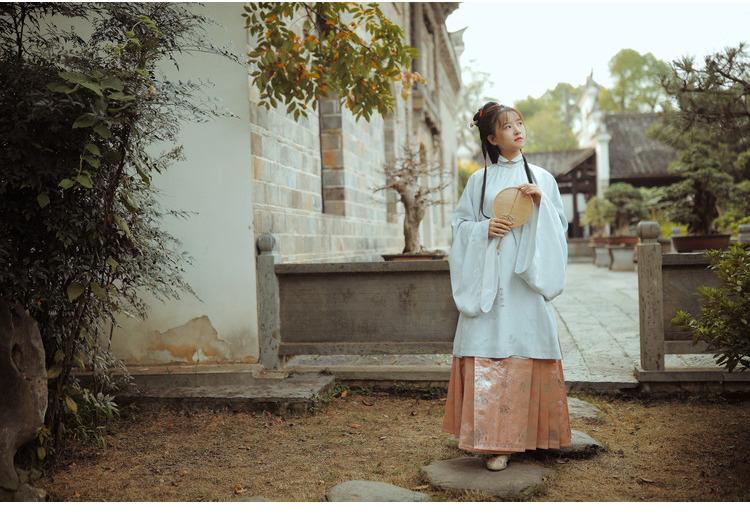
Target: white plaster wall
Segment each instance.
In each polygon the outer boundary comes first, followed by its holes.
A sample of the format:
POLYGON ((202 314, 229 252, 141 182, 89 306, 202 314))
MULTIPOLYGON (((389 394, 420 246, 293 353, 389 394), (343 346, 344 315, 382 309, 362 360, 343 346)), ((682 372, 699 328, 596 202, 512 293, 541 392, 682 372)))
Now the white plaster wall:
MULTIPOLYGON (((193 260, 186 268, 185 277, 199 298, 187 295, 178 301, 153 302, 147 321, 126 320, 114 337, 113 349, 120 358, 131 364, 147 364, 173 362, 254 362, 258 357, 254 234, 252 227, 253 215, 248 86, 248 79, 245 66, 217 56, 202 53, 182 57, 179 72, 173 71, 174 78, 210 79, 216 86, 207 94, 220 98, 236 118, 223 118, 201 124, 187 124, 182 127, 180 142, 184 147, 185 160, 174 165, 162 175, 154 177, 154 184, 163 192, 162 203, 166 207, 195 213, 186 220, 171 219, 165 223, 166 230, 181 240, 184 249, 193 260)), ((202 7, 197 4, 190 4, 193 11, 206 13, 224 26, 209 28, 210 39, 217 45, 231 43, 235 53, 242 57, 246 54, 247 37, 242 16, 242 3, 210 3, 202 7)))

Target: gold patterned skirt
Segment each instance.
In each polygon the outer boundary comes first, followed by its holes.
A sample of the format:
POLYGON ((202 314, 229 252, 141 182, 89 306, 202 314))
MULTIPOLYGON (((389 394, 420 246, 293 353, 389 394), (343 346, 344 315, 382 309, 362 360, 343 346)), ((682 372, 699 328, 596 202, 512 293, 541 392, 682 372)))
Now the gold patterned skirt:
POLYGON ((519 359, 515 358, 493 359, 477 357, 453 358, 452 366, 442 430, 458 439, 460 450, 489 453, 515 453, 537 449, 557 449, 571 445, 571 433, 567 401, 562 365, 559 360, 541 359, 519 359))

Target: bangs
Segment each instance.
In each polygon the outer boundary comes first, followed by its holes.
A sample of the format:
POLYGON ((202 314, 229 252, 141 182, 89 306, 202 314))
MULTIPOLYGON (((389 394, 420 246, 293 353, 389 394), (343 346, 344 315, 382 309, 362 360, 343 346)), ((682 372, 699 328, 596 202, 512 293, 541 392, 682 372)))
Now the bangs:
POLYGON ((512 107, 506 107, 503 111, 498 114, 497 121, 497 125, 500 126, 505 124, 517 118, 513 116, 515 116, 523 122, 523 118, 520 112, 516 109, 512 107))

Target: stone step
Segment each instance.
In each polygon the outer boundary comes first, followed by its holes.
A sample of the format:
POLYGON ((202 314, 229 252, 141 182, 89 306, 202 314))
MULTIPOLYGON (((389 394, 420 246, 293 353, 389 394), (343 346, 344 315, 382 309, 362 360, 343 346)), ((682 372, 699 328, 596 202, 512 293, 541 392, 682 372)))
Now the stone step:
POLYGON ((545 478, 552 474, 553 470, 541 466, 519 463, 515 463, 511 460, 506 469, 499 471, 490 471, 485 467, 485 457, 462 457, 458 458, 434 462, 422 468, 422 476, 433 486, 442 490, 458 490, 477 491, 488 495, 506 499, 519 497, 542 483, 545 478))
POLYGON ((430 498, 428 494, 413 491, 396 486, 391 484, 379 482, 365 481, 348 481, 337 485, 328 490, 325 496, 325 500, 329 502, 429 502, 430 498))
POLYGON ((304 415, 312 407, 316 406, 319 398, 334 385, 334 376, 323 374, 290 374, 272 373, 254 376, 250 374, 226 373, 221 375, 211 374, 196 374, 195 378, 189 375, 172 378, 163 376, 136 376, 129 388, 117 394, 116 399, 121 406, 135 403, 144 408, 164 407, 172 409, 227 409, 237 411, 265 411, 282 415, 304 415))
MULTIPOLYGON (((531 492, 553 473, 552 469, 539 465, 514 462, 512 457, 506 469, 501 471, 488 471, 485 465, 486 458, 482 456, 471 456, 433 462, 422 468, 421 472, 426 481, 436 488, 443 490, 461 490, 476 491, 504 499, 512 499, 531 492)), ((572 446, 548 452, 568 456, 591 456, 605 448, 584 432, 572 430, 572 446)))
MULTIPOLYGON (((382 365, 351 364, 346 365, 332 364, 288 365, 280 369, 288 373, 318 373, 322 371, 334 375, 338 381, 348 384, 365 386, 372 385, 381 387, 390 382, 404 382, 429 385, 447 385, 450 378, 450 366, 426 366, 390 364, 382 365)), ((614 379, 598 381, 578 380, 574 377, 565 380, 568 392, 576 392, 585 393, 589 392, 616 393, 620 391, 628 391, 637 389, 639 382, 614 379)))

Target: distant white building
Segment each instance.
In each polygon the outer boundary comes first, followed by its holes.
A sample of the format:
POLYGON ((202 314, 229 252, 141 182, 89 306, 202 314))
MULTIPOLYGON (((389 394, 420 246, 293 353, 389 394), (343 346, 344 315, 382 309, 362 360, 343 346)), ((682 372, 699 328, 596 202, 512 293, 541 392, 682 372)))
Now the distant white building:
POLYGON ((624 182, 637 186, 656 186, 669 184, 676 178, 668 173, 669 164, 677 159, 678 155, 675 150, 657 140, 648 137, 647 132, 662 116, 656 113, 628 113, 608 114, 600 108, 599 98, 602 87, 589 75, 578 101, 580 126, 576 129, 579 149, 554 152, 539 152, 526 154, 529 161, 548 170, 556 177, 562 195, 567 217, 570 223, 569 234, 570 238, 583 238, 587 232, 579 224, 587 201, 593 196, 603 196, 604 191, 613 183, 624 182))

